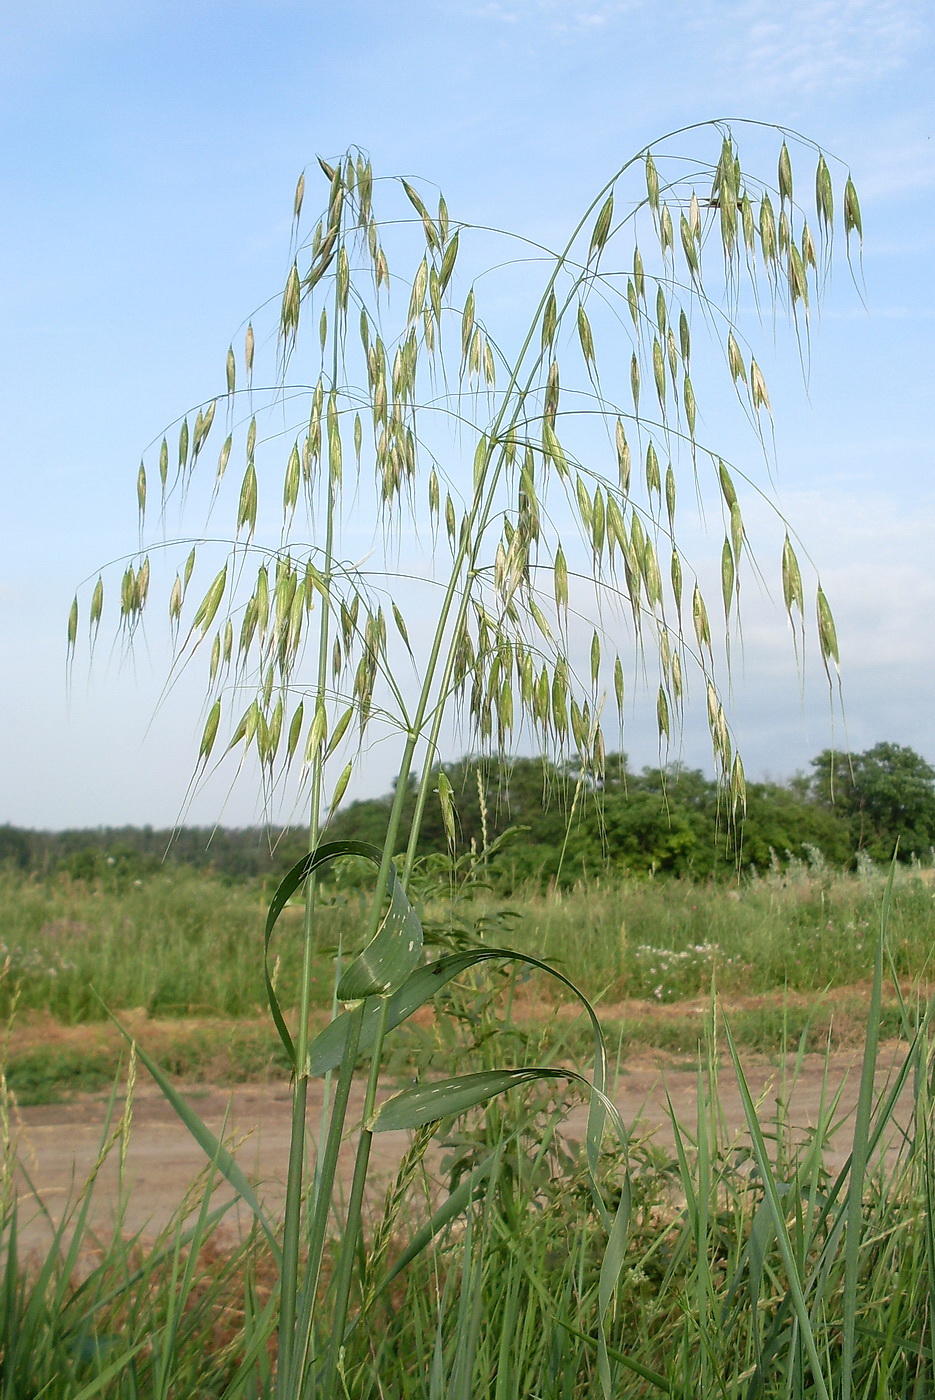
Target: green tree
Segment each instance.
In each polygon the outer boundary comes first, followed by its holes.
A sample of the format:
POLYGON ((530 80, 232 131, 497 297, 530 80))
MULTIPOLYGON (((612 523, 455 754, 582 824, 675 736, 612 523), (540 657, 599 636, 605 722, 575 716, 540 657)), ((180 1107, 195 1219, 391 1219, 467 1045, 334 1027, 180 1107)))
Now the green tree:
POLYGON ((841 753, 826 749, 812 761, 811 791, 817 802, 842 814, 850 824, 854 848, 881 860, 891 860, 898 840, 900 859, 928 855, 935 843, 935 769, 910 747, 883 742, 861 753, 841 753))
POLYGON ((0 827, 0 866, 9 865, 24 870, 28 869, 32 860, 32 852, 30 840, 27 833, 7 823, 0 827))

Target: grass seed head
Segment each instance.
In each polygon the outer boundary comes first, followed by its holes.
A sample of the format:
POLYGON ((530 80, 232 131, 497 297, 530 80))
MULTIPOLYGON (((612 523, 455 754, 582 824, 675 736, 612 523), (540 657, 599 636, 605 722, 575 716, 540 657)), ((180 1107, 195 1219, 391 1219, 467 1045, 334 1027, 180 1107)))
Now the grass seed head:
POLYGON ((791 159, 787 145, 784 140, 781 148, 778 165, 778 182, 781 201, 793 201, 793 179, 791 159))
POLYGON ((730 539, 725 536, 721 557, 721 572, 722 596, 725 618, 729 620, 733 601, 736 574, 734 557, 731 547, 730 539))
POLYGON ((844 219, 845 233, 849 242, 851 232, 855 232, 859 240, 862 244, 862 217, 856 188, 849 174, 845 187, 844 204, 844 219))
POLYGON ((99 575, 94 588, 90 605, 89 622, 90 627, 96 631, 99 626, 102 614, 104 597, 104 586, 102 577, 99 575))

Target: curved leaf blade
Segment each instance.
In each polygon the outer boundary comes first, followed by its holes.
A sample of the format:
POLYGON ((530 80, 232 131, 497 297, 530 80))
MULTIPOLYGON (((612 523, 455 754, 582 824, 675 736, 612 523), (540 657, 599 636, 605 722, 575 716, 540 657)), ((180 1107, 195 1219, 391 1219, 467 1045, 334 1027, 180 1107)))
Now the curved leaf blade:
MULTIPOLYGON (((351 1001, 375 995, 386 995, 402 985, 421 959, 423 942, 421 926, 398 877, 395 866, 391 863, 387 881, 391 897, 390 909, 378 932, 342 977, 338 990, 339 999, 351 1001)), ((318 869, 341 856, 355 856, 368 859, 380 868, 383 852, 371 843, 352 841, 322 842, 293 866, 278 886, 270 903, 264 932, 264 975, 268 1001, 275 1025, 293 1070, 297 1070, 295 1047, 273 985, 269 959, 269 950, 276 923, 290 899, 318 869)))
POLYGON ((449 1078, 403 1090, 384 1102, 368 1126, 373 1133, 412 1129, 460 1114, 486 1102, 511 1088, 544 1079, 566 1078, 565 1072, 548 1067, 485 1071, 449 1078))
POLYGON ((403 984, 422 958, 423 934, 421 924, 398 877, 395 866, 391 865, 387 878, 391 902, 384 921, 374 937, 342 975, 337 991, 338 998, 345 1002, 361 1000, 367 997, 390 995, 403 984))

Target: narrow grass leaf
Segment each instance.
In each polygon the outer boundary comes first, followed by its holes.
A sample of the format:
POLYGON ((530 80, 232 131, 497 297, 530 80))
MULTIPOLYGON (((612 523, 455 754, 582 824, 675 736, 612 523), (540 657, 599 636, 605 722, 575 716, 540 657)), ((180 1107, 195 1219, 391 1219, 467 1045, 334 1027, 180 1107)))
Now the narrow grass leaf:
POLYGON ((157 1063, 126 1030, 119 1021, 108 1012, 111 1019, 156 1083, 164 1096, 190 1134, 254 1215, 264 1232, 277 1263, 280 1259, 280 1246, 275 1234, 250 1184, 234 1158, 173 1085, 157 1063))
POLYGON ((489 1177, 495 1154, 484 1159, 467 1175, 434 1212, 430 1218, 412 1237, 407 1245, 378 1285, 377 1292, 381 1292, 387 1288, 451 1221, 462 1215, 479 1189, 489 1177))
MULTIPOLYGON (((654 1371, 614 1348, 607 1346, 608 1356, 664 1393, 671 1394, 671 1387, 667 1378, 659 1372, 654 1371)), ((561 1319, 555 1318, 557 1325, 574 1337, 592 1347, 598 1347, 599 1343, 593 1338, 580 1331, 561 1319)))
MULTIPOLYGON (((452 954, 417 968, 400 988, 389 997, 387 1005, 386 1031, 396 1027, 438 994, 451 979, 487 961, 513 961, 544 971, 567 987, 580 1001, 590 1021, 594 1043, 596 1083, 602 1089, 606 1076, 606 1057, 600 1024, 591 1004, 570 979, 546 962, 529 955, 507 949, 481 949, 452 954)), ((309 1049, 309 1073, 320 1076, 338 1067, 343 1059, 351 1028, 351 1013, 343 1012, 318 1034, 309 1049)), ((376 1001, 364 1004, 358 1053, 366 1054, 373 1047, 380 1009, 376 1001)))
POLYGON ((861 1245, 863 1241, 864 1191, 868 1164, 870 1131, 882 1006, 882 987, 887 926, 892 899, 896 857, 891 864, 884 898, 879 933, 876 943, 873 978, 855 1122, 846 1210, 843 1310, 842 1400, 850 1400, 853 1377, 856 1326, 858 1310, 858 1275, 861 1245))
POLYGON ((759 1123, 755 1107, 732 1036, 729 1023, 725 1022, 725 1032, 757 1165, 763 1185, 765 1199, 772 1218, 786 1274, 793 1309, 800 1329, 814 1379, 817 1393, 823 1400, 830 1400, 830 1394, 825 1377, 797 1263, 762 1129, 759 1123))
POLYGON ((107 1387, 146 1345, 150 1345, 150 1338, 145 1336, 140 1341, 123 1353, 113 1362, 93 1381, 74 1394, 73 1400, 89 1400, 107 1387))
POLYGON ((530 1067, 524 1069, 490 1070, 446 1079, 401 1091, 383 1103, 369 1125, 374 1133, 412 1129, 463 1113, 484 1103, 510 1089, 541 1080, 566 1077, 563 1071, 549 1067, 530 1067))
MULTIPOLYGON (((388 879, 391 902, 390 909, 375 937, 344 973, 338 991, 339 1000, 350 1001, 374 995, 384 996, 401 986, 417 964, 422 954, 422 928, 399 880, 395 867, 391 864, 388 879)), ((264 937, 264 968, 268 1000, 277 1030, 291 1062, 295 1068, 295 1048, 273 986, 269 961, 269 947, 275 925, 290 898, 318 868, 342 856, 360 856, 380 866, 383 854, 378 847, 364 842, 342 841, 322 843, 290 869, 279 885, 269 906, 264 937)))

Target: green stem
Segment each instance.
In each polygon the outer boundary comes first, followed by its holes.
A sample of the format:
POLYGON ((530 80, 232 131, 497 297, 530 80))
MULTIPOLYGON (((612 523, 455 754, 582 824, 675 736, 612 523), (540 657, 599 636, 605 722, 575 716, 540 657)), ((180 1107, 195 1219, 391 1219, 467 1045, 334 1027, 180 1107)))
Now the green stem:
MULTIPOLYGON (((544 307, 571 249, 595 206, 617 179, 617 175, 596 198, 575 229, 550 278, 511 373, 511 377, 489 434, 488 460, 475 488, 471 511, 457 551, 436 626, 417 706, 408 733, 387 828, 375 893, 364 941, 368 943, 377 931, 392 857, 400 826, 416 745, 424 724, 455 599, 466 564, 474 562, 491 511, 505 456, 502 448, 493 473, 486 475, 499 433, 518 386, 518 381, 544 307)), ((328 1385, 332 1384, 346 1317, 354 1255, 372 1137, 366 1126, 362 1126, 346 1225, 345 1241, 339 1265, 334 1337, 328 1364, 328 1385)), ((453 647, 446 660, 408 844, 403 879, 407 884, 411 874, 441 726, 454 662, 453 647)), ((322 1204, 330 1199, 339 1141, 347 1103, 347 1093, 341 1101, 340 1084, 331 1119, 325 1158, 329 1160, 333 1144, 333 1164, 324 1163, 316 1199, 315 1226, 327 1216, 322 1204)), ((385 1028, 385 1012, 379 1024, 373 1047, 364 1120, 365 1125, 375 1100, 385 1028)), ((306 1280, 306 1307, 308 1326, 303 1329, 303 1373, 310 1334, 313 1290, 309 1288, 310 1274, 306 1280)), ((464 624, 473 591, 469 586, 462 589, 455 630, 464 624)), ((307 1040, 307 1014, 299 1029, 299 1075, 303 1077, 307 1040)), ((524 401, 544 352, 540 351, 514 410, 514 419, 524 401)), ((323 1223, 320 1239, 310 1251, 309 1266, 317 1274, 323 1242, 323 1223)), ((357 1037, 341 1065, 341 1077, 356 1057, 357 1037)), ((326 659, 325 626, 323 622, 321 659, 326 659)), ((297 1150, 295 1122, 293 1126, 293 1152, 297 1150)), ((290 1184, 293 1179, 293 1163, 290 1159, 290 1184)), ((332 515, 329 510, 329 547, 332 515)), ((323 689, 322 669, 319 688, 323 689)), ((306 949, 310 941, 307 928, 306 949)), ((304 1147, 304 1111, 302 1139, 304 1147)), ((301 1185, 301 1167, 297 1177, 301 1185)))
MULTIPOLYGON (((283 1257, 279 1338, 279 1369, 277 1379, 277 1393, 282 1393, 282 1378, 291 1372, 295 1333, 303 1189, 305 1172, 308 1083, 307 1064, 315 934, 316 878, 313 873, 306 883, 303 946, 296 1039, 296 1074, 293 1095, 290 1148, 284 1217, 283 1257)), ((319 745, 313 761, 309 821, 309 849, 314 850, 319 840, 323 775, 323 746, 319 745)), ((319 634, 317 687, 316 704, 323 705, 325 700, 330 632, 330 606, 322 606, 319 634)), ((329 465, 323 579, 329 596, 332 577, 334 537, 335 485, 329 465)), ((337 345, 335 341, 335 362, 333 366, 333 382, 337 382, 337 345)))
POLYGON ((582 769, 576 786, 572 804, 565 826, 564 837, 555 877, 556 885, 560 878, 574 819, 584 780, 584 773, 582 769))
MULTIPOLYGON (((332 1319, 332 1336, 321 1391, 324 1400, 332 1395, 336 1372, 346 1333, 350 1292, 355 1256, 361 1225, 362 1210, 373 1134, 367 1125, 371 1121, 375 1108, 380 1069, 380 1056, 374 1052, 370 1066, 361 1129, 358 1144, 341 1254, 335 1281, 335 1301, 332 1319)), ((381 1046, 385 1036, 388 1001, 384 996, 381 1000, 375 1043, 381 1046)))
POLYGON ((317 1173, 305 1277, 295 1333, 295 1348, 283 1391, 290 1399, 302 1395, 307 1367, 327 1226, 331 1211, 331 1201, 339 1153, 343 1136, 350 1090, 354 1075, 363 1017, 363 1002, 354 1007, 351 1015, 347 1047, 340 1066, 324 1153, 317 1173))

